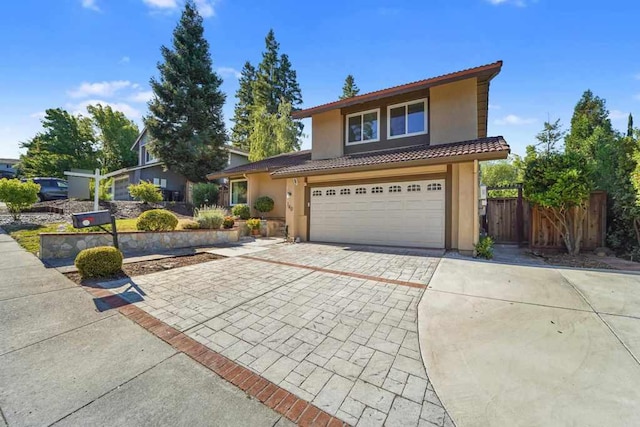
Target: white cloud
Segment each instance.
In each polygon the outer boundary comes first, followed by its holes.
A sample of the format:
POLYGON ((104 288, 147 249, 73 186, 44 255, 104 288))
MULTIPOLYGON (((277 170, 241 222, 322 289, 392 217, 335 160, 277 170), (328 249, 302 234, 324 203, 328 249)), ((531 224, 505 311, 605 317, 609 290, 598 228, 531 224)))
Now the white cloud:
POLYGON ((527 6, 525 0, 489 0, 487 1, 493 5, 498 5, 509 4, 514 5, 519 7, 523 7, 527 6))
POLYGON ((237 70, 235 68, 229 67, 218 67, 216 71, 223 77, 234 77, 238 79, 241 77, 241 73, 237 70))
POLYGON ((123 56, 119 61, 120 64, 126 64, 130 62, 130 57, 128 56, 123 56))
POLYGON ((144 3, 150 7, 158 9, 175 9, 179 6, 177 0, 143 0, 144 3))
POLYGON ((97 4, 97 0, 81 0, 81 3, 82 7, 88 9, 100 12, 101 10, 97 4))
POLYGON ((69 96, 73 98, 82 98, 92 96, 97 96, 108 97, 112 96, 117 92, 128 87, 132 87, 132 83, 130 81, 120 80, 115 81, 107 81, 92 83, 84 82, 77 88, 68 92, 69 96))
POLYGON ((29 117, 33 118, 42 119, 44 118, 46 114, 45 111, 38 111, 40 112, 36 112, 29 115, 29 117))
POLYGON ((132 95, 128 97, 129 102, 142 103, 147 103, 153 96, 153 91, 149 90, 150 91, 142 91, 132 95))
POLYGON ((611 120, 618 120, 627 119, 629 114, 619 110, 615 110, 611 110, 609 116, 611 120))
POLYGON ((215 1, 209 0, 195 0, 196 7, 203 18, 207 18, 211 17, 215 15, 214 2, 215 1))
POLYGON ((92 105, 100 104, 104 106, 110 106, 114 110, 120 111, 125 114, 128 118, 133 119, 139 119, 142 115, 140 111, 126 103, 122 102, 110 102, 98 99, 89 99, 76 104, 68 104, 67 107, 71 110, 73 114, 78 114, 87 115, 87 106, 92 105))
MULTIPOLYGON (((166 11, 168 12, 177 11, 182 2, 177 0, 143 0, 144 3, 151 8, 157 11, 166 11)), ((203 18, 207 18, 215 16, 215 7, 214 9, 215 0, 194 0, 196 7, 203 18)))
POLYGON ((514 125, 514 126, 531 124, 536 122, 536 118, 523 118, 519 116, 513 114, 509 114, 503 118, 495 120, 495 123, 499 125, 514 125))

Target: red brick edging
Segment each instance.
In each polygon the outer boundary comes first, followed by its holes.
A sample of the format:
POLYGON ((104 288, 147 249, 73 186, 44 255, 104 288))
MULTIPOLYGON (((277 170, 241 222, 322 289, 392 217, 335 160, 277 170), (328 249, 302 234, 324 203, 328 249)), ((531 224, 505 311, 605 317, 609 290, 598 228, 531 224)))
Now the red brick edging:
POLYGON ((421 283, 389 279, 361 274, 329 269, 324 268, 292 263, 285 262, 262 258, 254 257, 246 255, 240 255, 239 257, 249 260, 265 262, 280 265, 301 268, 321 272, 358 278, 366 280, 370 280, 415 288, 426 289, 427 285, 421 283))
POLYGON ((95 297, 100 299, 112 309, 117 309, 122 314, 169 344, 177 350, 187 355, 242 390, 293 422, 301 426, 320 427, 328 427, 349 426, 342 421, 269 381, 261 376, 214 351, 147 313, 143 310, 131 304, 119 296, 105 289, 83 287, 95 297))

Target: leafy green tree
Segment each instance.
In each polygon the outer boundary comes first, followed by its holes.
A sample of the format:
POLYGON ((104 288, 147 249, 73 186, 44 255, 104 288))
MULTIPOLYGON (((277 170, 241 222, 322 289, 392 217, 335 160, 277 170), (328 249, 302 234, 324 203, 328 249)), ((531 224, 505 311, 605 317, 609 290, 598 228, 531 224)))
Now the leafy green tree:
POLYGON ((243 67, 239 81, 239 87, 235 95, 237 100, 234 110, 234 117, 232 120, 234 123, 232 130, 231 138, 233 145, 246 151, 249 151, 249 138, 250 132, 251 110, 253 103, 253 88, 256 78, 256 70, 248 60, 243 67))
POLYGON ((590 137, 593 135, 597 128, 601 128, 605 134, 609 134, 613 132, 611 122, 609 118, 609 112, 606 108, 606 101, 588 90, 583 93, 581 98, 575 107, 571 122, 570 132, 566 135, 565 142, 566 150, 580 152, 585 155, 588 159, 595 159, 598 141, 590 137))
POLYGON ((249 140, 250 144, 249 161, 256 161, 279 154, 289 152, 300 149, 300 142, 297 136, 298 129, 295 122, 291 118, 291 105, 288 103, 280 103, 278 110, 275 114, 268 112, 265 106, 255 106, 252 110, 251 122, 252 130, 249 140))
POLYGON ((193 186, 192 197, 193 203, 195 207, 199 207, 213 205, 217 204, 218 201, 219 187, 216 183, 198 183, 193 186))
POLYGON ((14 220, 18 220, 22 211, 28 208, 38 201, 38 193, 40 190, 40 185, 30 181, 22 182, 17 179, 0 179, 0 201, 5 203, 14 220))
POLYGON ((339 99, 345 99, 353 97, 359 94, 360 90, 356 84, 353 75, 349 74, 346 78, 342 90, 342 94, 339 99))
POLYGON ((158 203, 162 201, 163 197, 161 192, 159 188, 152 183, 147 181, 142 181, 137 184, 133 184, 129 185, 128 189, 131 196, 135 199, 141 201, 145 204, 152 203, 158 203))
POLYGON ((32 139, 21 144, 21 148, 27 148, 26 154, 22 155, 19 167, 21 174, 27 177, 43 176, 64 177, 64 172, 73 168, 86 169, 93 169, 99 166, 95 145, 96 139, 90 118, 81 116, 75 116, 60 108, 47 109, 42 123, 43 131, 35 135, 32 139))
POLYGON ((590 163, 584 155, 576 152, 553 153, 533 159, 527 166, 524 178, 524 192, 527 199, 542 209, 542 212, 549 220, 562 236, 569 254, 575 255, 579 253, 582 241, 583 221, 586 214, 590 193, 593 187, 590 163))
MULTIPOLYGON (((518 162, 520 156, 514 155, 508 159, 484 162, 481 165, 481 175, 482 183, 488 187, 498 187, 511 185, 522 182, 524 171, 522 167, 522 161, 518 162)), ((517 197, 517 190, 512 189, 506 190, 489 190, 489 197, 517 197)))
POLYGON ((565 133, 562 129, 562 126, 559 118, 555 122, 551 123, 549 121, 545 121, 543 130, 536 135, 536 139, 539 141, 536 145, 541 148, 543 152, 547 154, 558 150, 556 144, 563 139, 565 133))
POLYGON ((162 46, 161 51, 164 61, 158 65, 161 77, 151 79, 151 86, 155 96, 149 103, 149 115, 144 119, 151 138, 150 144, 153 154, 165 163, 167 168, 183 175, 193 182, 204 181, 207 173, 221 169, 226 165, 227 157, 224 146, 227 139, 222 110, 226 98, 220 87, 223 80, 213 71, 208 42, 204 37, 203 21, 192 0, 187 0, 181 18, 173 34, 173 49, 162 46))
POLYGON ((127 118, 122 112, 113 110, 110 106, 104 106, 97 104, 88 106, 87 109, 98 132, 97 139, 100 146, 100 156, 103 169, 107 171, 114 171, 123 168, 133 166, 137 164, 137 154, 130 149, 139 133, 138 126, 132 121, 127 118))

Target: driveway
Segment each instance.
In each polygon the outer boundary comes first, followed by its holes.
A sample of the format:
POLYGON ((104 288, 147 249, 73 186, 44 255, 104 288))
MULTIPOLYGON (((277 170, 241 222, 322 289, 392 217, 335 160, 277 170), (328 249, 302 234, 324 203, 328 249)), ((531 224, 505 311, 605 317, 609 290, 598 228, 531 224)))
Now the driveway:
MULTIPOLYGON (((298 398, 311 403, 326 413, 352 425, 427 426, 449 426, 453 424, 441 404, 427 375, 419 351, 417 328, 417 305, 439 262, 441 253, 428 251, 312 244, 282 244, 250 254, 146 275, 102 285, 126 298, 141 309, 228 359, 298 398)), ((321 415, 314 420, 321 426, 321 415)), ((243 382, 236 377, 232 382, 243 382)))
POLYGON ((640 426, 640 387, 640 276, 631 274, 504 264, 457 259, 442 259, 419 305, 419 327, 421 351, 430 377, 443 403, 458 426, 640 426))

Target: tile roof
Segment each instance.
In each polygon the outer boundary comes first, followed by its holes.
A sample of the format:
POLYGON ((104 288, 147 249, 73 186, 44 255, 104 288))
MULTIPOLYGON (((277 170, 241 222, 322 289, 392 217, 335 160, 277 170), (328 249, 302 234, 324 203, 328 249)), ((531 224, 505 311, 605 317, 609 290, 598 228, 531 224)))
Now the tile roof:
POLYGON ((267 172, 272 172, 280 168, 294 166, 310 160, 311 158, 311 150, 302 150, 304 151, 292 152, 270 157, 259 161, 233 167, 225 169, 221 171, 208 174, 207 177, 210 180, 222 177, 226 177, 236 175, 240 175, 248 173, 267 172))
POLYGON ((458 156, 474 156, 495 153, 495 158, 500 158, 502 154, 508 154, 511 149, 502 136, 497 136, 453 143, 436 145, 425 144, 379 151, 354 154, 332 159, 320 160, 307 160, 279 169, 271 174, 275 177, 296 176, 318 173, 325 171, 340 169, 356 168, 360 167, 365 169, 377 165, 392 164, 415 161, 422 161, 442 159, 448 159, 458 156))
POLYGON ((354 97, 343 99, 293 112, 292 117, 296 119, 300 119, 310 117, 314 114, 348 106, 359 104, 373 100, 418 90, 439 84, 446 83, 464 78, 469 78, 478 75, 485 75, 489 80, 500 72, 503 62, 498 60, 496 62, 451 73, 425 79, 359 95, 354 97))

